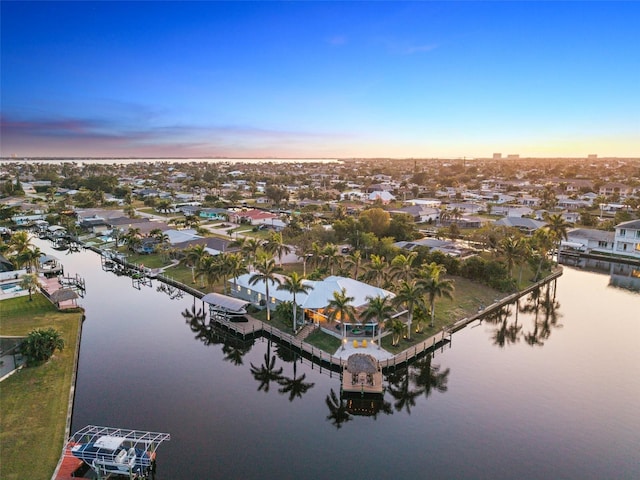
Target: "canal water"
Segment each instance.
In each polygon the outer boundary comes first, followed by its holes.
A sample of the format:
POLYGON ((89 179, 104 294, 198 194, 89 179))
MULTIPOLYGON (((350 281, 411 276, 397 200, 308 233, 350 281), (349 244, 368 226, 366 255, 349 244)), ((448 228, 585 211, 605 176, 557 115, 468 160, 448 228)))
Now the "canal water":
POLYGON ((193 297, 174 298, 158 289, 160 283, 133 289, 131 279, 101 270, 99 256, 90 251, 65 255, 39 242, 40 248, 61 258, 67 274, 78 274, 86 279, 87 293, 81 304, 86 307, 72 426, 74 431, 88 424, 165 432, 172 436, 158 451, 157 479, 371 478, 514 479, 627 479, 640 477, 640 294, 610 285, 609 275, 566 267, 555 292, 540 291, 539 302, 530 296, 503 314, 472 324, 454 335, 451 346, 387 377, 383 401, 340 399, 340 376, 299 361, 286 349, 261 338, 248 343, 229 342, 197 320, 187 320, 181 313, 194 307, 193 297))

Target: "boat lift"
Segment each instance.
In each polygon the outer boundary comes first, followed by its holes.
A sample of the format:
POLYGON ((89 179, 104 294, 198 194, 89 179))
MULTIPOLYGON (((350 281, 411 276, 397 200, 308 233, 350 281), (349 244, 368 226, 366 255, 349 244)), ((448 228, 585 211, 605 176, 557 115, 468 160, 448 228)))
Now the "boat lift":
MULTIPOLYGON (((148 464, 144 472, 140 473, 134 472, 130 467, 128 475, 130 480, 140 480, 154 478, 156 462, 156 452, 161 443, 170 440, 170 433, 164 433, 100 426, 88 425, 72 435, 65 444, 63 452, 62 465, 67 461, 71 463, 79 461, 72 453, 73 446, 88 443, 93 443, 102 437, 116 437, 121 439, 127 446, 144 451, 148 454, 148 464)), ((84 458, 84 464, 89 466, 96 474, 98 480, 105 480, 116 474, 104 470, 96 460, 89 462, 84 458)))

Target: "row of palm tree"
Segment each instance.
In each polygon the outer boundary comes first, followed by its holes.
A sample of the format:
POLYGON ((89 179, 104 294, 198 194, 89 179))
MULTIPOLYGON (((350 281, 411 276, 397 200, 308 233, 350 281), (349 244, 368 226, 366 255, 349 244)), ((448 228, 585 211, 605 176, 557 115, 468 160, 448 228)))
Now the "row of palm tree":
MULTIPOLYGON (((441 278, 441 274, 445 273, 444 266, 435 264, 426 264, 417 269, 414 265, 417 255, 413 253, 398 255, 389 265, 383 257, 372 255, 367 272, 375 272, 364 276, 364 280, 373 279, 381 287, 383 277, 400 281, 394 300, 381 296, 369 299, 369 305, 362 313, 362 318, 365 322, 375 319, 380 326, 386 324, 395 334, 396 344, 405 326, 398 318, 391 318, 395 308, 402 307, 408 311, 407 330, 410 339, 413 317, 416 309, 423 312, 431 311, 431 327, 435 319, 435 299, 442 296, 450 298, 453 291, 453 281, 441 278)), ((308 293, 312 287, 304 282, 304 277, 295 272, 283 279, 277 274, 282 270, 273 257, 284 251, 281 247, 281 235, 274 232, 266 242, 261 242, 254 239, 244 239, 236 243, 247 257, 253 259, 253 272, 249 280, 250 285, 264 284, 265 294, 266 320, 271 321, 271 295, 270 288, 287 291, 293 295, 293 308, 292 329, 296 334, 298 305, 297 294, 308 293)), ((238 254, 222 254, 215 257, 208 255, 201 244, 185 250, 184 262, 193 267, 195 283, 196 275, 210 286, 222 277, 226 288, 227 280, 248 272, 238 254)), ((329 320, 341 319, 343 324, 349 321, 357 323, 358 316, 352 303, 354 299, 343 290, 334 294, 327 307, 329 320)), ((332 259, 338 247, 329 244, 321 248, 315 243, 314 248, 319 254, 314 258, 332 259)), ((359 256, 355 254, 352 258, 355 267, 359 267, 359 256)), ((381 335, 381 327, 377 332, 381 335)))
MULTIPOLYGON (((445 272, 444 266, 434 263, 421 265, 418 269, 414 264, 418 255, 414 252, 397 254, 390 263, 384 257, 373 254, 365 265, 358 250, 347 256, 339 255, 337 246, 332 244, 321 245, 314 243, 310 254, 302 258, 313 266, 326 268, 332 274, 335 266, 347 265, 353 269, 355 279, 363 268, 362 280, 372 283, 379 287, 390 286, 396 295, 393 300, 383 297, 369 299, 369 304, 360 317, 365 321, 376 320, 379 325, 384 325, 394 333, 394 343, 398 342, 405 327, 410 338, 415 315, 418 320, 415 332, 420 332, 425 314, 430 314, 430 327, 435 325, 435 301, 439 297, 451 298, 453 290, 453 281, 440 278, 445 272), (392 312, 401 306, 407 313, 406 327, 401 321, 393 317, 392 312)), ((272 231, 267 241, 243 238, 236 243, 244 257, 253 262, 254 271, 249 281, 252 286, 264 282, 266 298, 267 321, 271 321, 270 286, 275 285, 277 289, 290 292, 293 296, 293 332, 297 330, 297 293, 307 293, 311 287, 303 282, 303 277, 296 273, 282 281, 278 274, 280 267, 275 261, 276 256, 281 260, 282 255, 289 252, 290 248, 283 243, 281 234, 272 231)), ((498 250, 507 265, 508 275, 512 278, 514 266, 519 265, 521 276, 523 259, 535 257, 538 261, 538 275, 544 258, 553 244, 557 244, 566 234, 566 225, 560 215, 549 217, 549 228, 539 231, 530 239, 512 236, 503 237, 498 250)), ((195 274, 210 286, 218 280, 223 278, 225 294, 228 277, 234 278, 248 271, 240 255, 227 253, 214 257, 207 255, 202 245, 185 250, 185 263, 193 267, 195 283, 195 274)), ((342 319, 357 322, 357 317, 351 298, 343 291, 335 293, 327 308, 331 320, 342 319)))
POLYGON ((503 237, 497 246, 496 253, 500 254, 505 262, 509 278, 513 278, 513 270, 514 266, 519 266, 518 285, 522 280, 522 268, 525 262, 530 261, 535 267, 536 273, 533 281, 538 281, 544 263, 548 256, 550 251, 555 248, 558 253, 560 249, 560 244, 563 239, 567 239, 569 224, 559 215, 551 215, 547 217, 548 223, 546 227, 536 230, 531 237, 526 237, 511 235, 503 237))

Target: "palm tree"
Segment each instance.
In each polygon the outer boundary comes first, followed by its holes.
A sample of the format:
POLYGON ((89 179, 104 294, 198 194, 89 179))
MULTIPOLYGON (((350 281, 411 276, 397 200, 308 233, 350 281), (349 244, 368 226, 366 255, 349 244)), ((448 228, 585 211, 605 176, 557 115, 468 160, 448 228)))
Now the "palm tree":
POLYGON ((220 261, 219 259, 211 255, 207 255, 200 261, 195 270, 196 278, 201 278, 203 286, 204 284, 211 291, 213 290, 213 286, 221 276, 220 261))
POLYGON ((425 278, 434 278, 439 279, 441 275, 445 274, 447 270, 445 266, 436 262, 432 262, 428 264, 427 263, 423 263, 420 270, 420 277, 425 278))
POLYGON ((254 285, 260 282, 264 282, 265 286, 267 321, 270 321, 270 306, 269 283, 281 285, 281 279, 275 275, 277 271, 279 271, 274 259, 263 256, 258 260, 254 266, 256 271, 249 279, 249 284, 254 285))
POLYGON ((393 279, 409 281, 413 278, 414 269, 413 264, 417 256, 417 252, 411 252, 407 255, 401 254, 397 255, 391 262, 391 275, 393 279))
POLYGON ((334 273, 334 266, 343 258, 338 255, 338 249, 336 245, 331 243, 327 243, 322 250, 322 256, 324 260, 325 264, 331 275, 335 274, 334 273))
POLYGON ((368 321, 375 318, 377 322, 378 338, 378 350, 381 346, 381 333, 382 327, 393 312, 393 308, 390 300, 388 296, 377 295, 376 297, 366 297, 368 304, 362 314, 365 321, 368 321))
POLYGON ((400 286, 393 301, 397 305, 404 305, 408 311, 407 324, 407 338, 410 339, 411 333, 411 327, 413 316, 415 306, 421 304, 423 300, 423 291, 421 285, 413 281, 402 281, 400 286))
POLYGON ((322 262, 323 254, 323 248, 318 242, 312 242, 311 249, 309 261, 311 267, 316 268, 320 267, 322 262))
POLYGON ((41 285, 37 275, 33 273, 28 273, 30 274, 25 274, 22 278, 20 283, 20 287, 25 290, 28 290, 29 296, 29 301, 32 301, 32 292, 37 290, 41 285))
POLYGON ((265 250, 273 255, 278 257, 280 267, 282 264, 282 256, 291 252, 291 247, 285 244, 284 245, 282 234, 279 232, 271 231, 264 248, 265 250))
POLYGON ((506 236, 500 243, 500 251, 504 257, 507 268, 507 273, 510 279, 513 279, 512 273, 514 264, 521 262, 524 255, 524 244, 520 239, 513 236, 506 236))
POLYGON ((459 220, 462 216, 462 210, 457 207, 456 207, 451 210, 450 215, 451 219, 452 219, 455 221, 459 220))
POLYGON ((258 253, 262 247, 261 241, 255 238, 248 238, 241 246, 241 252, 247 256, 247 261, 250 263, 254 262, 257 259, 258 253))
POLYGON ((140 229, 136 227, 135 229, 130 227, 128 231, 124 237, 125 243, 130 251, 134 251, 142 244, 140 229))
POLYGON ((200 222, 201 223, 199 218, 193 215, 190 215, 185 217, 183 221, 186 228, 192 228, 196 229, 200 226, 200 222))
POLYGON ((358 278, 359 271, 362 260, 362 255, 359 250, 355 250, 355 251, 347 256, 345 260, 346 264, 354 267, 353 278, 357 280, 358 278))
POLYGON ((227 254, 228 268, 228 272, 229 276, 233 279, 234 290, 237 291, 237 278, 242 275, 248 273, 248 269, 244 263, 242 256, 238 253, 227 254))
POLYGON ((389 318, 385 324, 385 329, 392 331, 392 345, 394 346, 398 344, 406 328, 406 326, 400 319, 396 318, 389 318))
POLYGON ((210 254, 206 251, 206 247, 202 244, 198 244, 187 247, 184 251, 185 255, 183 259, 184 264, 191 268, 192 272, 192 282, 195 283, 196 282, 194 274, 194 270, 198 269, 204 258, 210 254))
POLYGON ((31 239, 26 231, 19 231, 14 233, 11 237, 9 241, 10 250, 12 251, 17 255, 24 253, 26 251, 32 247, 31 239))
POLYGON ((386 277, 386 270, 388 265, 383 256, 372 254, 371 256, 371 260, 367 266, 367 270, 364 276, 365 281, 370 282, 374 282, 379 289, 386 277))
POLYGON ((540 257, 537 266, 534 281, 538 281, 543 263, 547 257, 549 252, 553 247, 553 240, 548 229, 537 229, 534 233, 531 239, 531 244, 534 251, 540 257))
POLYGON ((336 291, 333 292, 333 298, 328 303, 326 308, 328 311, 328 318, 332 321, 339 321, 342 323, 343 337, 343 342, 342 347, 344 350, 344 343, 346 340, 346 321, 356 321, 356 315, 355 308, 351 303, 355 298, 347 295, 346 289, 342 288, 340 292, 336 291))
POLYGON ((39 260, 43 254, 39 247, 34 247, 28 248, 21 253, 12 258, 14 258, 17 264, 21 266, 25 265, 28 267, 29 271, 33 271, 37 272, 40 263, 39 260))
POLYGON ((286 291, 292 294, 293 298, 293 333, 296 334, 297 324, 297 314, 298 306, 296 300, 296 293, 306 293, 314 287, 312 285, 303 283, 303 278, 296 272, 292 272, 291 276, 286 278, 284 282, 276 288, 278 289, 286 291))
POLYGON ((442 280, 432 277, 427 279, 421 279, 420 282, 422 291, 427 294, 428 298, 431 315, 431 321, 430 325, 433 329, 435 318, 435 301, 437 297, 452 298, 452 294, 454 290, 453 281, 449 279, 442 279, 442 280))
POLYGON ((223 292, 226 296, 227 292, 227 280, 230 274, 231 262, 229 254, 225 253, 220 254, 215 256, 218 270, 219 274, 223 281, 223 292))
POLYGON ((568 230, 570 226, 564 219, 561 214, 554 214, 547 217, 548 226, 547 224, 546 228, 548 229, 551 236, 556 245, 556 250, 557 254, 556 259, 556 264, 559 260, 560 245, 563 238, 565 241, 568 237, 568 230))

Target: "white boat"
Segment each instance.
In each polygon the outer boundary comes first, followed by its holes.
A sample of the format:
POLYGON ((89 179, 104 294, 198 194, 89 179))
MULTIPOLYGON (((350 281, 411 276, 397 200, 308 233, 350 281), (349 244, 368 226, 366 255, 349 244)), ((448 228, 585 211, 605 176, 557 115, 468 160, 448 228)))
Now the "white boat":
POLYGON ((76 457, 82 460, 89 465, 95 470, 105 473, 113 473, 127 475, 131 473, 144 474, 150 468, 152 461, 148 453, 129 444, 129 440, 125 438, 111 435, 105 435, 98 438, 95 442, 91 442, 74 445, 71 449, 71 453, 76 457))

